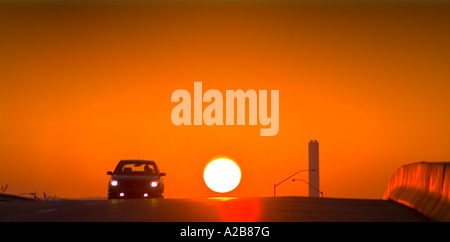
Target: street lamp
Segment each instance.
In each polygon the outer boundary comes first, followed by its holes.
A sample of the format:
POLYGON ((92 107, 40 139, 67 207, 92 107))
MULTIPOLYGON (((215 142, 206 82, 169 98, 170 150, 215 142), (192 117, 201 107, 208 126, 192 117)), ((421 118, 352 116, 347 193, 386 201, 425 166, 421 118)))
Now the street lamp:
POLYGON ((292 179, 292 181, 302 181, 304 182, 314 189, 320 193, 322 198, 323 198, 323 191, 318 190, 317 188, 313 186, 309 183, 306 181, 302 179, 292 179))
POLYGON ((290 178, 299 173, 305 171, 315 171, 315 169, 309 169, 307 170, 301 170, 295 173, 283 180, 277 184, 274 184, 274 197, 276 197, 276 187, 278 186, 290 178))

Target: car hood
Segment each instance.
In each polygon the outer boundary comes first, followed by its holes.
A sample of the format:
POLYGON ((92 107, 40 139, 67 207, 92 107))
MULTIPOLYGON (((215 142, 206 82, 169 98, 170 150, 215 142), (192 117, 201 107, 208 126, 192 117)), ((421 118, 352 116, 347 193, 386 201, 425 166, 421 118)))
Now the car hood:
POLYGON ((138 175, 120 174, 113 174, 111 178, 111 179, 118 180, 159 180, 159 175, 138 175))

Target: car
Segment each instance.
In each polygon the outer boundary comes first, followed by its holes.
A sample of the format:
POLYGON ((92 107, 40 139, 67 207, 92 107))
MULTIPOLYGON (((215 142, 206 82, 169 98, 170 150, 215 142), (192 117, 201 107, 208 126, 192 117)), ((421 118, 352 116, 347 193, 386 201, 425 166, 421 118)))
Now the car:
POLYGON ((108 171, 106 175, 112 175, 108 183, 108 199, 146 198, 164 198, 164 181, 163 177, 166 176, 166 173, 160 173, 158 166, 154 161, 148 160, 121 160, 117 165, 114 172, 108 171))

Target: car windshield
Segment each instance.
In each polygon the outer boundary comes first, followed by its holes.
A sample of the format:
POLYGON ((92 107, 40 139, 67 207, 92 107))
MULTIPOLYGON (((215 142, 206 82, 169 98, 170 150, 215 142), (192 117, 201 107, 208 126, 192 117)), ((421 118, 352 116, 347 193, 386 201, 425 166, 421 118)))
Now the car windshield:
POLYGON ((150 175, 157 174, 157 170, 154 164, 149 163, 137 162, 120 162, 116 168, 114 172, 116 174, 122 174, 143 175, 150 175))

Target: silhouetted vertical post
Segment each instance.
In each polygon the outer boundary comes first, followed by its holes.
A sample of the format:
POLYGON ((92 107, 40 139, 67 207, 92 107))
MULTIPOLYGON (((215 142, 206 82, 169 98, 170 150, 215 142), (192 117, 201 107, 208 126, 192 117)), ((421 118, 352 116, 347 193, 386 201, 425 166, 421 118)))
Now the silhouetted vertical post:
POLYGON ((320 188, 319 179, 319 143, 315 140, 310 140, 309 145, 309 184, 311 185, 309 188, 309 197, 320 197, 320 193, 319 192, 320 188), (313 187, 317 188, 315 189, 311 188, 313 187))

